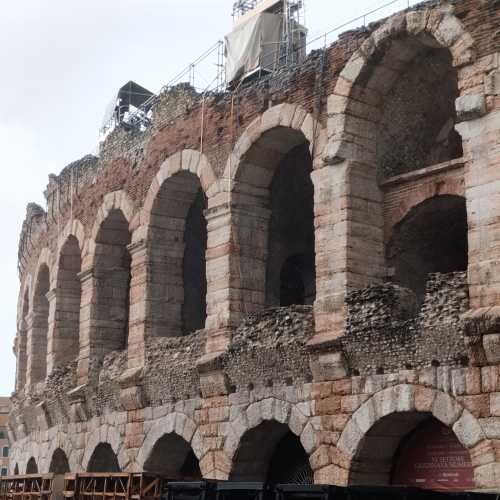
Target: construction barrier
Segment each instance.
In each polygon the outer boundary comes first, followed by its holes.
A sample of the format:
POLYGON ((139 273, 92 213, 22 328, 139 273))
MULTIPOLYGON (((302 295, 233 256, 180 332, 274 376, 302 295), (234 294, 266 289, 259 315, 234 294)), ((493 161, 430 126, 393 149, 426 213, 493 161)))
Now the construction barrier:
POLYGON ((11 476, 0 478, 0 500, 181 500, 500 500, 500 496, 495 493, 474 493, 470 492, 456 493, 438 492, 413 488, 376 487, 343 487, 314 485, 280 484, 274 485, 260 482, 200 481, 189 482, 171 481, 153 474, 143 473, 69 473, 61 477, 53 474, 41 475, 11 476))

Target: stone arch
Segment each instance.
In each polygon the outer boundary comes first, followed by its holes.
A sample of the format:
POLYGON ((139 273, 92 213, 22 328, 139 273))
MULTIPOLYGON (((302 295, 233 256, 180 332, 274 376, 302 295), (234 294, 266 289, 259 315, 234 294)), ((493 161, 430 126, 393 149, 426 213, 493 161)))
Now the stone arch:
MULTIPOLYGON (((402 423, 400 440, 426 416, 431 416, 446 426, 452 429, 458 440, 466 449, 471 450, 486 438, 479 421, 453 397, 439 390, 408 384, 399 384, 376 393, 358 408, 344 427, 337 445, 338 455, 343 457, 342 463, 347 467, 348 482, 352 480, 353 475, 363 469, 358 463, 363 459, 361 453, 369 431, 385 417, 402 415, 409 416, 402 423), (404 422, 410 423, 409 427, 404 425, 404 422)), ((389 452, 395 452, 396 446, 391 449, 387 448, 389 452)))
POLYGON ((196 423, 189 417, 183 413, 177 412, 173 412, 155 421, 153 425, 147 433, 144 441, 139 451, 136 461, 140 470, 145 470, 148 460, 152 455, 156 445, 160 440, 166 436, 176 436, 183 440, 186 444, 193 452, 198 461, 204 456, 203 439, 201 434, 197 427, 196 423))
POLYGON ((451 5, 417 10, 394 15, 371 35, 351 57, 339 76, 333 93, 328 102, 328 111, 331 116, 329 125, 330 133, 327 160, 331 162, 340 162, 345 159, 359 161, 370 164, 374 162, 376 148, 374 142, 374 124, 383 93, 389 90, 398 77, 402 68, 415 57, 418 45, 429 48, 440 48, 448 50, 450 54, 452 67, 457 69, 473 62, 474 58, 474 41, 457 17, 453 15, 451 5))
POLYGON ((113 425, 104 424, 93 430, 88 430, 88 439, 81 463, 81 469, 87 472, 92 465, 91 460, 98 449, 105 453, 115 457, 118 468, 122 471, 126 470, 129 464, 129 458, 119 432, 113 425))
POLYGON ((30 289, 31 294, 30 299, 31 308, 30 312, 32 312, 34 295, 35 294, 36 280, 39 274, 40 270, 42 266, 46 266, 49 271, 49 289, 53 289, 55 284, 53 280, 54 279, 53 266, 53 259, 52 254, 49 248, 45 247, 40 252, 36 267, 36 270, 34 274, 34 280, 31 284, 30 289))
POLYGON ((134 204, 126 192, 122 190, 118 190, 107 194, 103 197, 103 201, 98 211, 92 228, 87 251, 85 255, 85 265, 82 267, 90 267, 95 264, 96 254, 96 240, 102 225, 113 211, 118 211, 122 213, 129 226, 129 231, 132 233, 135 228, 136 221, 134 217, 134 204))
POLYGON ((312 170, 321 168, 325 134, 322 126, 300 106, 285 103, 273 107, 254 120, 241 135, 228 160, 223 178, 231 201, 232 235, 232 245, 238 252, 231 267, 238 270, 240 311, 248 313, 267 306, 289 305, 293 303, 313 304, 316 292, 314 210, 315 192, 312 180, 312 170))
MULTIPOLYGON (((311 409, 307 407, 308 403, 303 403, 299 405, 292 405, 291 403, 274 398, 268 398, 252 403, 242 413, 229 423, 228 430, 223 450, 229 465, 228 477, 234 470, 235 460, 245 435, 263 424, 274 423, 283 433, 282 437, 286 434, 285 429, 298 438, 303 449, 309 459, 310 466, 314 469, 314 464, 311 458, 318 445, 316 429, 310 421, 308 415, 311 409)), ((279 442, 271 443, 277 446, 279 442)))
POLYGON ((392 235, 395 226, 399 223, 409 214, 411 210, 432 197, 448 195, 465 196, 465 190, 464 183, 462 179, 451 178, 441 182, 423 184, 419 189, 413 190, 405 196, 398 200, 399 204, 397 208, 391 214, 391 218, 386 218, 385 223, 386 230, 385 241, 388 242, 392 235))
POLYGON ((176 174, 182 172, 189 172, 197 176, 200 181, 200 184, 207 197, 211 197, 216 192, 217 188, 216 176, 206 156, 195 150, 187 149, 176 153, 165 160, 161 165, 147 193, 141 213, 141 225, 146 232, 149 230, 152 210, 156 200, 164 183, 176 174))
POLYGON ((81 453, 74 447, 73 440, 68 437, 68 433, 60 429, 59 429, 49 443, 45 454, 44 452, 45 459, 43 464, 41 464, 41 469, 44 471, 50 472, 51 464, 57 452, 60 456, 61 452, 67 460, 70 472, 74 472, 79 470, 79 456, 81 459, 81 453))
POLYGON ((254 143, 266 133, 279 127, 291 129, 302 134, 309 145, 314 168, 321 168, 323 154, 326 143, 326 132, 320 123, 300 105, 295 104, 283 103, 266 110, 261 116, 254 119, 241 135, 235 145, 233 150, 226 163, 223 179, 229 182, 225 189, 232 192, 235 187, 235 182, 239 176, 243 158, 248 152, 254 143))
POLYGON ((197 151, 188 149, 178 152, 167 159, 161 166, 149 189, 143 209, 142 227, 147 249, 147 264, 150 278, 146 290, 146 314, 154 336, 177 336, 191 333, 205 327, 207 304, 207 284, 206 261, 208 230, 205 215, 209 199, 217 189, 216 177, 206 157, 197 151))
POLYGON ((58 243, 59 255, 61 249, 66 242, 69 237, 71 236, 75 237, 78 242, 81 252, 84 253, 84 248, 86 243, 85 236, 85 230, 83 225, 79 219, 71 219, 66 225, 63 230, 60 234, 58 239, 58 243))

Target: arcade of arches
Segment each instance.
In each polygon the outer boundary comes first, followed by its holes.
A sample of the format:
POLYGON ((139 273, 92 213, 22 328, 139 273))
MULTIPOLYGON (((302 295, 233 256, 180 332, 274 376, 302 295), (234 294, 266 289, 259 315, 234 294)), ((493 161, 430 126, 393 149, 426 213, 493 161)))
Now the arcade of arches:
POLYGON ((407 485, 449 489, 491 489, 500 487, 500 265, 500 90, 500 53, 493 35, 500 22, 500 10, 475 0, 425 2, 373 25, 346 33, 328 49, 312 53, 307 63, 225 95, 198 96, 185 86, 166 89, 152 111, 152 124, 140 134, 110 134, 98 157, 88 157, 49 179, 46 210, 29 205, 19 244, 20 293, 18 302, 16 391, 9 426, 13 435, 12 462, 20 471, 147 471, 181 479, 232 479, 240 481, 288 481, 364 485, 407 485))

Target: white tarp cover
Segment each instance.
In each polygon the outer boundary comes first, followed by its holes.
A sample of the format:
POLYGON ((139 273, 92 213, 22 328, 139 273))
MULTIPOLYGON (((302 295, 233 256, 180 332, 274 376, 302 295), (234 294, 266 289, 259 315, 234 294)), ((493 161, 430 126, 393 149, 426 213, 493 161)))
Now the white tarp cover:
POLYGON ((269 62, 273 60, 274 52, 278 51, 278 46, 281 36, 281 16, 268 13, 260 13, 235 28, 234 31, 225 37, 226 47, 226 81, 231 82, 259 68, 262 61, 269 62))

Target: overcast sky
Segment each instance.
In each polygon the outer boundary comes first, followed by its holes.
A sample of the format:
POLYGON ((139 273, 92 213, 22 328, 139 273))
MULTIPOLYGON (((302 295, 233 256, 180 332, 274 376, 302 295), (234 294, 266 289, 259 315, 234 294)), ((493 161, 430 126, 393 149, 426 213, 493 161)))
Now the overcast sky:
MULTIPOLYGON (((16 325, 16 307, 19 285, 17 273, 17 248, 19 234, 27 203, 33 201, 45 206, 43 194, 50 173, 59 173, 64 166, 88 153, 96 151, 100 126, 105 109, 116 90, 130 79, 155 92, 206 49, 230 31, 232 0, 20 0, 10 1, 0 0, 0 141, 2 181, 0 185, 0 211, 3 231, 0 252, 2 275, 0 286, 0 324, 1 338, 0 363, 0 395, 8 395, 14 390, 15 364, 12 348, 16 325)), ((306 0, 306 19, 311 39, 391 0, 306 0)), ((368 19, 380 18, 407 5, 405 0, 399 1, 368 19)))

